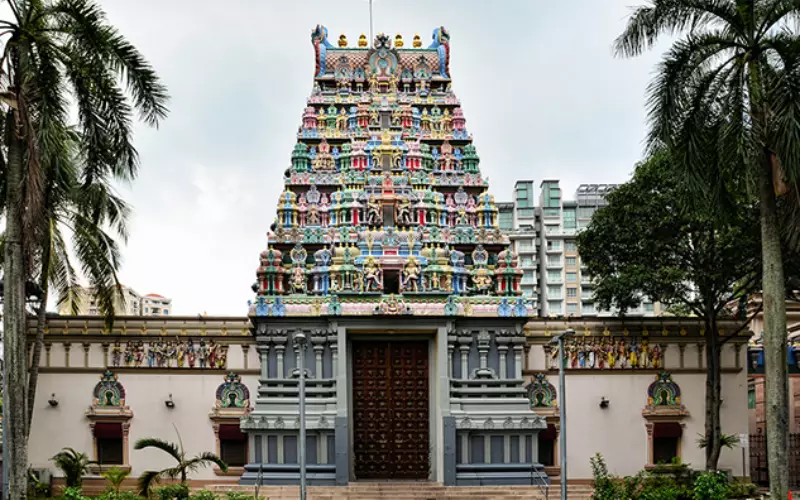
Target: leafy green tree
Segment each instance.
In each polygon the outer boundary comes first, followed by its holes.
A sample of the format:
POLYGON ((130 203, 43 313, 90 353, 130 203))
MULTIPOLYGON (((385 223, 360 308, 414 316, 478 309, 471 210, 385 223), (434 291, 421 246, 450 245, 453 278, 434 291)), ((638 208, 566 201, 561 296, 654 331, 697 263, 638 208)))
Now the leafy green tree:
POLYGON ((83 476, 89 472, 89 467, 96 462, 89 459, 88 455, 70 448, 64 448, 51 459, 59 469, 63 472, 67 489, 71 487, 77 488, 81 488, 82 484, 83 476))
POLYGON ((180 479, 180 484, 186 487, 188 473, 213 464, 217 465, 223 472, 227 472, 228 466, 217 455, 209 452, 204 452, 190 458, 186 456, 182 441, 178 434, 178 445, 158 438, 144 438, 135 443, 134 449, 139 450, 150 448, 160 449, 174 458, 177 464, 173 467, 157 471, 146 470, 139 478, 139 489, 142 496, 149 497, 153 486, 163 478, 180 479))
MULTIPOLYGON (((9 485, 14 500, 26 498, 27 434, 28 408, 25 396, 27 381, 25 282, 34 277, 49 239, 42 235, 48 228, 47 186, 53 180, 44 174, 65 157, 65 144, 70 143, 70 106, 77 110, 78 155, 81 165, 81 183, 87 187, 108 176, 132 180, 138 168, 138 157, 132 142, 134 111, 146 124, 155 125, 166 115, 167 93, 154 71, 138 51, 107 21, 101 8, 92 0, 8 0, 10 15, 0 22, 0 39, 4 45, 0 62, 0 104, 3 108, 1 170, 4 178, 5 221, 4 298, 5 353, 8 366, 9 408, 6 434, 10 460, 9 485)), ((97 297, 106 310, 113 309, 113 293, 97 297)))
POLYGON ((786 318, 780 217, 777 206, 780 197, 792 204, 792 237, 798 234, 800 199, 798 181, 800 174, 800 40, 794 28, 800 16, 800 3, 794 0, 652 0, 634 10, 624 31, 614 43, 616 54, 624 56, 635 56, 652 47, 662 34, 676 39, 658 67, 658 73, 648 90, 651 150, 666 144, 675 155, 677 168, 691 177, 713 202, 719 202, 720 187, 727 183, 746 184, 759 198, 764 308, 768 459, 770 463, 770 489, 774 498, 786 498, 788 490, 788 428, 786 318), (719 177, 709 176, 706 153, 726 155, 726 168, 719 177), (715 122, 718 133, 704 134, 710 119, 715 122))
POLYGON ((729 216, 722 220, 703 203, 698 203, 667 155, 660 152, 636 168, 632 179, 609 194, 607 206, 597 211, 587 229, 578 236, 579 252, 588 272, 595 280, 595 300, 604 308, 618 307, 622 314, 639 303, 643 295, 672 308, 683 309, 702 319, 706 333, 706 409, 705 430, 706 470, 716 470, 724 435, 720 425, 721 381, 721 346, 750 322, 744 321, 739 330, 720 335, 718 318, 735 314, 739 310, 730 310, 729 304, 736 299, 746 302, 747 295, 760 289, 761 273, 757 206, 740 202, 729 216))

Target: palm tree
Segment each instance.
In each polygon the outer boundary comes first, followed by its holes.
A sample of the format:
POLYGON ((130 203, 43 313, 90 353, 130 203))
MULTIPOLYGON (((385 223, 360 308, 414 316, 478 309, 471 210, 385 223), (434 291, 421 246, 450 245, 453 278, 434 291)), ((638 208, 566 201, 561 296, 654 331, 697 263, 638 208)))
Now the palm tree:
MULTIPOLYGON (((2 127, 3 153, 0 157, 0 171, 4 172, 6 219, 4 271, 4 314, 6 363, 8 367, 9 411, 6 433, 10 462, 9 485, 15 500, 26 497, 27 432, 27 405, 25 399, 27 378, 25 290, 25 281, 33 275, 37 258, 41 258, 42 232, 47 228, 45 171, 62 159, 69 134, 70 104, 77 110, 82 184, 89 186, 108 175, 124 179, 134 179, 138 166, 138 157, 131 140, 134 110, 146 124, 155 125, 166 115, 166 90, 147 61, 106 19, 102 9, 92 0, 7 0, 12 15, 0 22, 0 39, 4 45, 0 63, 0 100, 5 116, 2 127)), ((114 302, 110 297, 98 297, 100 302, 114 302)))
POLYGON ((187 459, 179 433, 178 436, 178 445, 156 438, 144 438, 135 443, 134 450, 141 450, 147 448, 154 448, 159 449, 167 453, 176 460, 177 466, 157 471, 145 471, 139 478, 139 494, 145 497, 149 496, 152 486, 164 478, 180 478, 180 485, 186 485, 188 473, 215 463, 225 473, 228 469, 227 464, 216 455, 209 452, 204 452, 187 459))
MULTIPOLYGON (((785 289, 778 198, 793 200, 796 214, 800 156, 800 39, 789 26, 800 19, 800 4, 794 0, 650 0, 647 5, 636 7, 625 30, 613 43, 617 55, 632 57, 653 46, 661 35, 679 36, 658 67, 658 75, 648 88, 649 146, 653 150, 666 144, 679 160, 679 165, 703 188, 708 200, 716 205, 721 201, 718 195, 730 184, 747 185, 759 198, 762 248, 765 362, 767 369, 767 430, 769 463, 782 465, 770 467, 771 492, 774 498, 786 498, 788 489, 787 452, 788 441, 785 289), (706 172, 706 155, 711 150, 723 156, 727 170, 723 176, 710 179, 706 172)), ((706 448, 707 453, 719 448, 720 435, 706 435, 714 445, 706 448)))
POLYGON ((114 492, 114 498, 118 498, 122 484, 129 475, 131 471, 121 469, 115 466, 106 471, 101 474, 109 483, 109 490, 114 492))
MULTIPOLYGON (((114 231, 123 241, 127 240, 127 218, 130 210, 125 202, 117 196, 105 178, 97 177, 87 186, 81 182, 82 165, 78 156, 78 135, 71 134, 72 141, 65 144, 65 155, 44 169, 45 191, 42 227, 39 233, 41 240, 36 250, 39 256, 38 271, 42 305, 46 305, 52 286, 57 295, 59 303, 77 312, 81 296, 74 293, 79 289, 78 277, 71 255, 76 259, 82 272, 88 279, 94 297, 101 298, 99 309, 109 323, 114 318, 113 295, 119 288, 117 273, 120 266, 119 250, 113 237, 106 232, 105 227, 114 231), (69 234, 72 244, 68 246, 65 232, 69 234)), ((40 307, 37 313, 37 337, 35 341, 28 383, 27 406, 27 431, 29 432, 33 415, 39 367, 46 323, 46 307, 40 307)))
POLYGON ((75 450, 71 448, 63 448, 60 452, 51 458, 55 464, 64 474, 66 486, 68 488, 72 487, 81 488, 83 476, 89 472, 89 465, 97 463, 90 460, 87 454, 75 450))

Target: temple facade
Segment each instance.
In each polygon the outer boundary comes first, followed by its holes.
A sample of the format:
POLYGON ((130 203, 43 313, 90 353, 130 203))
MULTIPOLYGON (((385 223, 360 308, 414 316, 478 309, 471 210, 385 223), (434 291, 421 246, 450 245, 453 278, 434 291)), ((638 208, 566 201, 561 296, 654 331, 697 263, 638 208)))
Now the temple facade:
MULTIPOLYGON (((589 457, 603 452, 613 472, 627 475, 663 462, 680 460, 702 466, 703 451, 694 443, 704 419, 704 331, 696 320, 685 318, 539 318, 533 300, 523 296, 518 259, 498 222, 498 210, 482 173, 461 106, 451 87, 449 32, 438 27, 426 48, 417 35, 408 48, 402 38, 380 34, 369 44, 363 34, 352 48, 344 36, 331 44, 326 28, 319 26, 312 33, 315 61, 313 91, 306 105, 265 249, 260 255, 247 318, 119 317, 110 331, 99 318, 62 316, 49 319, 31 437, 31 462, 36 469, 53 469, 49 459, 64 446, 87 452, 103 466, 118 465, 132 469, 132 481, 147 470, 170 466, 169 458, 154 450, 134 451, 133 443, 144 436, 183 441, 187 454, 215 450, 231 467, 227 474, 213 468, 193 475, 193 484, 296 484, 299 480, 299 374, 305 366, 306 458, 310 484, 339 485, 371 480, 418 480, 454 485, 544 484, 557 477, 561 463, 556 444, 564 424, 569 432, 570 479, 586 482, 591 476, 589 457), (561 354, 550 344, 553 336, 569 328, 575 330, 561 354), (567 374, 567 395, 556 393, 558 364, 562 354, 567 374), (569 407, 569 425, 560 423, 559 403, 569 407)), ((723 348, 723 433, 747 432, 746 328, 722 321, 733 337, 723 348)), ((746 468, 735 451, 725 450, 720 464, 740 477, 746 468)), ((84 484, 101 486, 102 479, 88 478, 84 484)))

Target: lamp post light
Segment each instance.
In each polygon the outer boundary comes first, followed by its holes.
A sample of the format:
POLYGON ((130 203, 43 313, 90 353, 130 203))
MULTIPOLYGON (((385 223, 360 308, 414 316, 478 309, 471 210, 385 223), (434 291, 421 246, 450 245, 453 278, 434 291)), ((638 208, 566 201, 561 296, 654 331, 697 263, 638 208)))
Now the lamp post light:
POLYGON ((305 351, 307 340, 306 335, 302 332, 294 334, 294 340, 298 349, 299 391, 298 395, 299 401, 299 418, 300 422, 299 429, 299 451, 298 455, 300 478, 300 500, 306 500, 306 431, 305 408, 305 351))
POLYGON ((560 422, 559 451, 561 462, 561 500, 567 500, 567 437, 566 404, 565 377, 564 366, 565 362, 564 351, 564 337, 574 335, 575 331, 570 327, 563 332, 555 337, 551 341, 552 344, 557 344, 558 348, 559 378, 559 396, 561 401, 559 405, 560 415, 560 422))

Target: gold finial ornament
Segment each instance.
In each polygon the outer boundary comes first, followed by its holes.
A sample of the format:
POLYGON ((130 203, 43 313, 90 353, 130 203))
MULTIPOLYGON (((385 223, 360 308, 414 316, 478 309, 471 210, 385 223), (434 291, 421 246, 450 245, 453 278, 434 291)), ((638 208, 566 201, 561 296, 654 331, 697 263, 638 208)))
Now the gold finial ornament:
POLYGON ((348 43, 347 39, 345 34, 341 34, 338 40, 338 46, 341 47, 347 47, 348 43))
POLYGON ((368 44, 366 36, 363 32, 359 37, 358 42, 358 46, 361 47, 367 47, 368 44))
POLYGON ((413 42, 413 47, 416 48, 421 48, 422 46, 422 42, 419 34, 418 33, 414 35, 413 42))
POLYGON ((394 45, 396 48, 400 48, 404 46, 404 42, 401 34, 397 34, 395 37, 395 40, 394 45))

